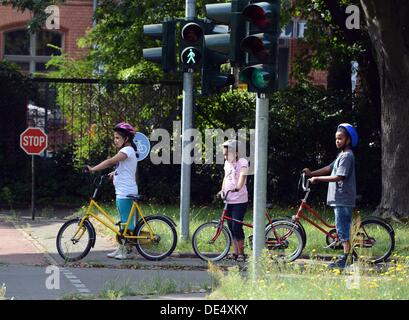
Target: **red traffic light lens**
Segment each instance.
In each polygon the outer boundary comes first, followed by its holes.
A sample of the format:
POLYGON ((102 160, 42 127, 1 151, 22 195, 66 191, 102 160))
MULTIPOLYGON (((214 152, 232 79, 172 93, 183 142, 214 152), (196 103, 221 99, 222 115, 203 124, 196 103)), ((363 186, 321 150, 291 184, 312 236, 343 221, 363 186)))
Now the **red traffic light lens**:
POLYGON ((181 33, 182 37, 185 41, 193 43, 197 42, 202 39, 203 35, 203 31, 199 24, 195 23, 187 23, 183 28, 181 33))
POLYGON ((247 6, 243 12, 243 14, 246 18, 248 20, 255 24, 258 28, 265 29, 269 28, 272 24, 272 22, 267 15, 267 10, 261 6, 254 4, 255 5, 251 5, 247 6))
POLYGON ((243 50, 250 53, 256 57, 258 59, 262 61, 266 61, 268 59, 269 55, 269 51, 266 47, 262 40, 256 36, 249 36, 242 40, 241 46, 243 50))

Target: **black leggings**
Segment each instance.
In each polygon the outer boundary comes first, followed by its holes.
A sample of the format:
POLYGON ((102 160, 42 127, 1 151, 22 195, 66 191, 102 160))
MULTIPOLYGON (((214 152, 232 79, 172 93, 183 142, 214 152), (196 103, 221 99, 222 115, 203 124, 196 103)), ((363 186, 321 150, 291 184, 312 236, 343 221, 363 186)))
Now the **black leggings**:
MULTIPOLYGON (((241 203, 239 204, 228 204, 227 209, 227 216, 240 221, 243 221, 244 217, 247 207, 247 203, 241 203)), ((233 221, 227 220, 228 222, 228 226, 232 234, 234 240, 244 240, 245 237, 243 229, 243 225, 239 223, 233 221)))

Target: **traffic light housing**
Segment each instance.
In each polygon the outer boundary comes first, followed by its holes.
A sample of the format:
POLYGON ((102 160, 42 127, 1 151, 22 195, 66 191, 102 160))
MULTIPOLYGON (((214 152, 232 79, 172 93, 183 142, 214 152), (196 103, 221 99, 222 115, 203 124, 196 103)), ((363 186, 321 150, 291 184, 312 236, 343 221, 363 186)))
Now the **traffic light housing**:
POLYGON ((143 26, 143 34, 148 37, 162 41, 162 47, 158 47, 150 48, 143 49, 143 57, 145 60, 153 62, 161 65, 162 69, 165 73, 172 72, 176 71, 176 21, 165 21, 160 24, 152 24, 143 26))
POLYGON ((203 21, 197 20, 185 21, 181 22, 180 39, 181 39, 180 46, 180 62, 184 69, 195 69, 201 66, 203 55, 203 46, 204 30, 203 21))
POLYGON ((210 95, 219 93, 223 89, 234 84, 235 80, 233 74, 221 72, 221 65, 226 63, 228 60, 230 37, 227 26, 217 25, 211 22, 207 21, 205 25, 205 33, 203 49, 204 55, 201 78, 202 91, 202 95, 210 95))
MULTIPOLYGON (((244 62, 244 54, 241 54, 239 44, 241 43, 232 40, 233 35, 231 27, 233 17, 232 13, 233 3, 220 3, 216 4, 207 4, 205 7, 205 13, 207 20, 205 20, 205 33, 203 49, 204 57, 202 69, 202 95, 209 95, 219 93, 222 89, 235 84, 235 77, 230 73, 221 72, 221 65, 229 61, 232 65, 237 63, 238 66, 244 62), (236 45, 235 49, 232 45, 236 45)), ((239 28, 239 20, 236 19, 234 24, 236 29, 239 28)), ((246 30, 240 25, 243 32, 246 30)), ((235 0, 234 2, 244 2, 235 0)))
POLYGON ((230 30, 231 36, 230 41, 230 45, 231 49, 229 58, 232 66, 240 67, 244 65, 246 60, 245 52, 241 48, 241 41, 246 37, 247 31, 246 24, 242 12, 244 8, 249 4, 249 0, 232 0, 231 5, 230 30))
POLYGON ((231 2, 227 3, 208 4, 205 6, 206 16, 211 22, 229 26, 229 42, 228 58, 232 66, 242 66, 245 62, 245 53, 241 49, 240 44, 242 40, 246 35, 246 26, 245 21, 243 18, 242 11, 250 1, 248 0, 232 0, 231 2))
POLYGON ((247 52, 247 65, 240 73, 240 81, 248 84, 248 92, 266 93, 264 94, 272 93, 277 90, 278 86, 277 60, 278 56, 278 40, 280 32, 279 25, 279 0, 272 0, 268 1, 260 2, 253 1, 244 8, 242 12, 243 18, 249 22, 249 34, 241 42, 241 47, 243 51, 247 52))

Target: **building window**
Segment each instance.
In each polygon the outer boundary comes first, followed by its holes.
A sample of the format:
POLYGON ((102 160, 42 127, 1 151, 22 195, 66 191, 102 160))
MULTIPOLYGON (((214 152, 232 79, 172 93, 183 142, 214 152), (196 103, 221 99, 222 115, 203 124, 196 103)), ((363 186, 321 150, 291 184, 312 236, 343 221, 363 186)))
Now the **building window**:
POLYGON ((52 55, 61 55, 60 51, 48 46, 49 44, 57 47, 62 48, 63 44, 63 37, 61 33, 42 30, 34 34, 30 34, 27 30, 22 29, 5 32, 4 36, 4 58, 9 61, 13 62, 20 66, 21 70, 29 73, 38 72, 45 72, 46 70, 45 65, 50 59, 52 55))

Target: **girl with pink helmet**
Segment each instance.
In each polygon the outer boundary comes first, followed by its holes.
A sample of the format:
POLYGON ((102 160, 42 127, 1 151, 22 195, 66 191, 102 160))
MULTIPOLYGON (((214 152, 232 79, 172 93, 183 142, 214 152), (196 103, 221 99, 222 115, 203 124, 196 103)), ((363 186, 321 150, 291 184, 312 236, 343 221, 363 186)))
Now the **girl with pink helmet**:
MULTIPOLYGON (((115 166, 115 170, 109 174, 110 178, 113 179, 116 195, 116 203, 117 209, 120 215, 120 219, 123 224, 126 224, 131 210, 133 200, 126 196, 130 194, 138 194, 138 189, 135 178, 137 169, 136 146, 133 141, 135 134, 135 129, 128 123, 124 122, 120 122, 113 128, 114 134, 114 144, 119 150, 117 154, 111 158, 103 161, 99 164, 93 167, 88 166, 89 172, 94 172, 115 166)), ((126 246, 122 244, 113 252, 106 255, 110 258, 114 258, 120 260, 132 258, 132 246, 126 246)), ((135 221, 130 221, 129 229, 133 231, 135 227, 135 221)))

